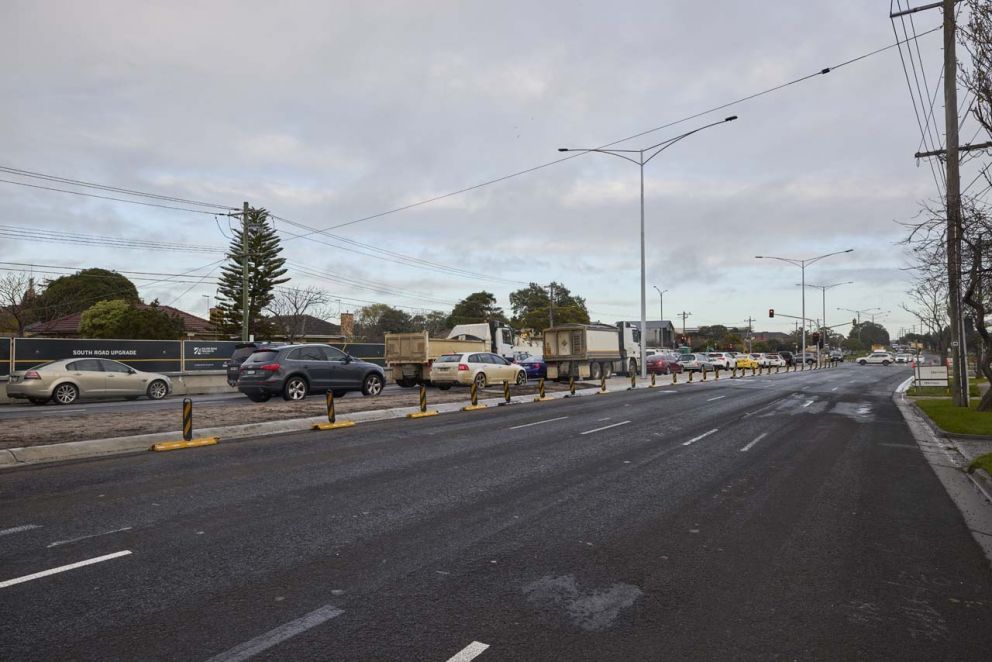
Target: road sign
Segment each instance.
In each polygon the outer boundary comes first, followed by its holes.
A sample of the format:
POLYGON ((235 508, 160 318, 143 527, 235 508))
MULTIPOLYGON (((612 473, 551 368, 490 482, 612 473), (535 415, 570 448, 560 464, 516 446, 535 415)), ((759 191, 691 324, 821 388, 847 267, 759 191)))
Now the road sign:
POLYGON ((919 366, 917 370, 916 386, 930 386, 947 387, 949 382, 948 377, 948 371, 946 366, 919 366))

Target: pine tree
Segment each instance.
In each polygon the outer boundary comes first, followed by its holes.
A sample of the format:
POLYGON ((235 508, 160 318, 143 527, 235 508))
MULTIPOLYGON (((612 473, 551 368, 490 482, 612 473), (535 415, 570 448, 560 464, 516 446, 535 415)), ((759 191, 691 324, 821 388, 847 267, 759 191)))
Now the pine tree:
MULTIPOLYGON (((269 332, 268 326, 259 313, 273 301, 273 288, 290 280, 284 267, 285 258, 279 257, 282 249, 278 235, 268 222, 268 212, 264 209, 249 209, 246 224, 248 236, 248 333, 261 337, 269 332)), ((235 229, 227 256, 229 263, 224 266, 218 289, 218 308, 222 333, 240 337, 242 326, 242 278, 244 262, 244 250, 242 240, 243 231, 241 227, 235 229)))

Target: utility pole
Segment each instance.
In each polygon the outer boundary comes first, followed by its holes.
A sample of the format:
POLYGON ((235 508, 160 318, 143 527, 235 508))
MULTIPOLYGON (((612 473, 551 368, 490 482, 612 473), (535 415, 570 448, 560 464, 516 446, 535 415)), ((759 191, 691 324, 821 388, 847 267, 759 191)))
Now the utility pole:
POLYGON ((684 311, 677 316, 682 317, 682 323, 683 337, 687 336, 686 335, 686 318, 693 313, 684 311))
MULTIPOLYGON (((943 15, 945 135, 946 139, 945 149, 917 154, 917 158, 931 156, 944 156, 946 169, 946 201, 947 223, 946 242, 948 286, 948 310, 951 340, 949 353, 953 364, 950 375, 953 403, 958 406, 967 407, 969 400, 967 362, 962 311, 961 280, 961 214, 959 157, 961 149, 959 145, 956 74, 957 70, 955 6, 958 0, 943 0, 926 5, 889 14, 893 18, 927 9, 942 8, 943 15)), ((983 149, 983 145, 969 145, 964 150, 983 149)))
POLYGON ((548 285, 549 293, 549 326, 554 328, 554 282, 548 285))
POLYGON ((748 334, 747 338, 748 348, 749 355, 752 351, 753 331, 752 324, 754 320, 749 316, 746 321, 748 322, 748 334))
POLYGON ((249 204, 246 200, 243 204, 242 225, 243 273, 242 286, 242 341, 246 343, 249 339, 249 279, 248 275, 249 267, 249 248, 248 225, 249 204))

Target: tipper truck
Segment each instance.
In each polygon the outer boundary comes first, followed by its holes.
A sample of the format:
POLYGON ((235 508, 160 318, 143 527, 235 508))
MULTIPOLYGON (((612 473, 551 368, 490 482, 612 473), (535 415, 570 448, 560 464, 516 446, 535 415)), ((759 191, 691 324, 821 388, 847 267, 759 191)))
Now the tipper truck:
POLYGON ((635 374, 637 370, 639 355, 639 330, 627 323, 619 323, 615 326, 600 324, 565 324, 544 330, 544 356, 548 379, 561 380, 570 378, 599 380, 602 376, 609 377, 616 373, 635 374))
POLYGON ((385 333, 385 363, 391 369, 393 380, 402 387, 412 387, 430 382, 430 370, 434 360, 444 354, 468 352, 489 352, 486 341, 481 340, 431 339, 427 331, 410 333, 385 333))

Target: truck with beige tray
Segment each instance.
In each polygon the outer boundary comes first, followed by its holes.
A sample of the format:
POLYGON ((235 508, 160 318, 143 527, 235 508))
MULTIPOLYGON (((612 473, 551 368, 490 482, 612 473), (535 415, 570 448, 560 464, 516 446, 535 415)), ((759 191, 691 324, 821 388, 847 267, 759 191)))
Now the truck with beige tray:
POLYGON ((407 333, 385 333, 385 363, 391 369, 394 380, 400 387, 411 387, 430 383, 430 371, 434 360, 445 354, 469 352, 488 352, 487 343, 483 340, 468 340, 430 338, 428 331, 407 333))
POLYGON ((544 358, 547 368, 547 379, 564 380, 569 378, 598 380, 602 377, 609 377, 616 373, 636 373, 639 354, 636 344, 639 340, 639 332, 629 324, 619 323, 615 326, 600 324, 565 324, 544 330, 544 358))

